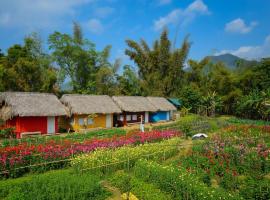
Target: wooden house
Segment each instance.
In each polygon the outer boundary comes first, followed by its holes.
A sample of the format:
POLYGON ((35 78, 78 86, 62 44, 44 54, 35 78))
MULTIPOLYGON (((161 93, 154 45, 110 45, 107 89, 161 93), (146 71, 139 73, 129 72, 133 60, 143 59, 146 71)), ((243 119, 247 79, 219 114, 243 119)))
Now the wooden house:
POLYGON ((67 107, 69 114, 69 118, 64 120, 68 120, 68 127, 62 127, 65 128, 70 128, 76 132, 81 131, 86 129, 101 128, 111 128, 113 125, 113 113, 121 113, 120 109, 113 101, 110 96, 104 95, 86 95, 70 94, 66 94, 61 97, 60 101, 67 107))
POLYGON ((61 116, 67 115, 65 108, 57 98, 55 95, 51 94, 39 93, 17 92, 4 92, 0 94, 0 117, 4 122, 4 128, 14 127, 15 129, 16 137, 19 138, 24 134, 29 134, 33 133, 42 134, 53 134, 58 132, 58 117, 61 116))
POLYGON ((149 116, 149 121, 152 122, 167 121, 171 120, 172 112, 177 110, 177 108, 165 98, 163 97, 147 97, 147 98, 154 106, 157 110, 156 112, 151 112, 149 116))
POLYGON ((112 98, 121 109, 123 113, 114 116, 114 124, 118 126, 124 126, 128 124, 136 123, 140 123, 141 119, 142 116, 145 123, 149 123, 149 112, 156 112, 157 110, 149 101, 146 97, 138 96, 113 96, 112 98))

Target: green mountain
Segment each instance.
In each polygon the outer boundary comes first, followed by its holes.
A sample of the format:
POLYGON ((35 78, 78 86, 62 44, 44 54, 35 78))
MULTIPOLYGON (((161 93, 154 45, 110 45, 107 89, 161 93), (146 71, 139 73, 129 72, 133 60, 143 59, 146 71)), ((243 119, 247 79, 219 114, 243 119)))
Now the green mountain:
POLYGON ((230 54, 226 53, 228 54, 224 54, 216 56, 208 56, 211 62, 215 63, 219 62, 223 62, 225 65, 231 69, 235 69, 241 62, 241 65, 249 66, 257 63, 257 61, 251 61, 240 58, 234 55, 230 54))

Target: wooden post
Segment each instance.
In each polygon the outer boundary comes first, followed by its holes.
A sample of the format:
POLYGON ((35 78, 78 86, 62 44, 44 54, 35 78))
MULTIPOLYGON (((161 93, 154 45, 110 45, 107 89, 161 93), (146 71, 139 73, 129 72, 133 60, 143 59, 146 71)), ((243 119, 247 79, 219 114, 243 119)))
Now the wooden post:
POLYGON ((124 121, 124 126, 128 125, 127 124, 126 116, 126 112, 123 113, 124 121))

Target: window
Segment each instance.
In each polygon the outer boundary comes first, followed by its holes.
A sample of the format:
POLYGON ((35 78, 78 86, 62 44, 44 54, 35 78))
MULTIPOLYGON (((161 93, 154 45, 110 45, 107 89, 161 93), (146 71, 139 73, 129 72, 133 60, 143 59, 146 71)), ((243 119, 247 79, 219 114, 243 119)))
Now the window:
POLYGON ((88 125, 92 125, 93 123, 93 119, 92 118, 88 118, 88 125))
POLYGON ((120 115, 120 121, 124 121, 123 115, 120 115))
POLYGON ((126 118, 127 121, 131 121, 131 115, 127 115, 126 118))
POLYGON ((79 125, 82 125, 80 126, 84 125, 84 118, 79 118, 79 125))
POLYGON ((74 120, 73 116, 70 120, 70 124, 73 125, 74 125, 74 120))
POLYGON ((132 115, 132 120, 137 121, 137 115, 133 114, 135 115, 132 115))

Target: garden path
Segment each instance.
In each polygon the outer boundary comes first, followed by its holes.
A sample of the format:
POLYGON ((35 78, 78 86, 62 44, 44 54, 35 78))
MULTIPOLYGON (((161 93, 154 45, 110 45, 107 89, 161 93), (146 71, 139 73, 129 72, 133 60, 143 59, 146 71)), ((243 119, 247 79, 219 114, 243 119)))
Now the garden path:
POLYGON ((102 186, 110 192, 112 193, 112 196, 109 197, 105 200, 122 200, 123 198, 121 197, 121 193, 119 189, 110 185, 111 184, 106 181, 103 181, 102 184, 102 186))
POLYGON ((180 157, 187 155, 188 152, 192 149, 192 145, 193 143, 191 139, 187 139, 189 140, 185 140, 182 142, 181 143, 179 147, 179 153, 172 157, 166 160, 164 163, 165 164, 171 163, 173 161, 179 158, 180 157))

